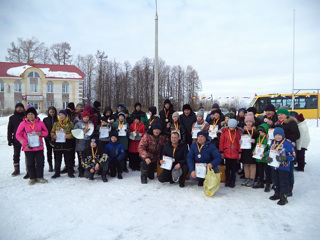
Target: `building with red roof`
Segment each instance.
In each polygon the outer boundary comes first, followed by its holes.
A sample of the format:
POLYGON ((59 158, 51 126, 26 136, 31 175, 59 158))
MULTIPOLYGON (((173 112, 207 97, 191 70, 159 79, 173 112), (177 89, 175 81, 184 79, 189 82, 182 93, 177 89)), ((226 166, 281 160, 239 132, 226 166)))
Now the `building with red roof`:
POLYGON ((83 90, 84 73, 75 66, 73 65, 36 64, 32 60, 28 63, 18 63, 0 62, 0 110, 5 111, 9 111, 14 109, 16 103, 21 102, 26 106, 27 104, 31 104, 40 112, 44 112, 50 106, 54 106, 58 109, 65 109, 70 101, 76 103, 82 102, 83 98, 82 94, 83 90))

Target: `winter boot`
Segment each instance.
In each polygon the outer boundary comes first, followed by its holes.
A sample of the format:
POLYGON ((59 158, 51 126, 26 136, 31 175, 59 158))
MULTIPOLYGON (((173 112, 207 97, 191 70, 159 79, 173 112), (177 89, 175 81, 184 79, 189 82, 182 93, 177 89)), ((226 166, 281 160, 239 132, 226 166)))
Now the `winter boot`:
POLYGON ((108 182, 108 180, 106 176, 106 174, 102 174, 101 177, 103 182, 108 182))
POLYGON ((230 187, 230 182, 228 181, 225 182, 225 187, 230 187))
POLYGON ((200 179, 198 182, 198 186, 203 186, 204 180, 205 179, 200 179))
POLYGON ((253 186, 254 189, 263 188, 264 188, 264 184, 262 182, 258 182, 257 184, 253 186))
POLYGON ((289 191, 287 195, 285 196, 289 197, 293 196, 292 189, 293 191, 293 186, 289 186, 289 191))
POLYGON ((60 174, 55 173, 53 176, 51 176, 52 179, 56 179, 56 178, 60 177, 60 174))
POLYGON ((141 183, 143 184, 147 184, 148 169, 143 169, 143 163, 141 163, 141 183))
POLYGON ((120 173, 118 173, 118 179, 123 179, 122 174, 120 173))
POLYGON ((179 186, 180 188, 184 188, 185 186, 185 182, 179 182, 179 186))
POLYGON ((70 178, 75 178, 75 176, 71 173, 69 173, 68 176, 70 178))
POLYGON ((28 181, 28 185, 33 185, 38 181, 35 179, 31 179, 28 181))
POLYGON ((61 174, 69 173, 67 171, 66 165, 63 170, 62 169, 61 174))
POLYGON ((264 191, 265 192, 270 192, 270 185, 271 184, 267 183, 265 188, 264 191))
POLYGON ((229 186, 230 188, 234 188, 235 186, 235 181, 231 181, 229 186))
POLYGON ((279 205, 284 205, 288 203, 287 196, 284 194, 283 193, 280 197, 280 200, 276 203, 279 205))
POLYGON ((47 171, 52 172, 53 172, 53 167, 52 162, 47 163, 49 164, 49 170, 47 171))
POLYGON ((14 172, 10 175, 13 177, 14 177, 20 174, 20 170, 19 166, 15 166, 14 168, 14 172))
POLYGON ((249 179, 249 180, 245 186, 248 187, 253 187, 254 183, 254 180, 253 179, 249 179))
POLYGON ((249 179, 245 179, 245 181, 240 185, 245 186, 246 186, 249 181, 249 179))
POLYGON ((28 171, 25 176, 24 175, 23 179, 28 179, 29 177, 28 171))
POLYGON ((39 183, 48 183, 48 180, 47 180, 43 178, 38 178, 35 180, 39 183))
POLYGON ((280 192, 277 192, 275 191, 274 195, 268 198, 271 200, 276 200, 280 199, 280 192))

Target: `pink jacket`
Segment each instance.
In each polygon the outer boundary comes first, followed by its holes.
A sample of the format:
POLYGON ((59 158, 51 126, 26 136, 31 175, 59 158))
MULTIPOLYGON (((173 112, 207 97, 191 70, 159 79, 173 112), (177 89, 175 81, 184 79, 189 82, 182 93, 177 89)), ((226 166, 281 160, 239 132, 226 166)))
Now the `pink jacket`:
POLYGON ((34 124, 34 129, 31 127, 33 124, 26 119, 25 117, 22 122, 20 124, 17 130, 16 135, 16 139, 21 143, 23 152, 24 151, 37 151, 42 150, 44 149, 43 140, 47 135, 48 137, 48 131, 44 123, 38 118, 36 118, 34 124), (30 149, 25 149, 25 146, 29 144, 28 143, 27 133, 31 133, 33 132, 41 132, 40 141, 40 145, 41 146, 30 149))

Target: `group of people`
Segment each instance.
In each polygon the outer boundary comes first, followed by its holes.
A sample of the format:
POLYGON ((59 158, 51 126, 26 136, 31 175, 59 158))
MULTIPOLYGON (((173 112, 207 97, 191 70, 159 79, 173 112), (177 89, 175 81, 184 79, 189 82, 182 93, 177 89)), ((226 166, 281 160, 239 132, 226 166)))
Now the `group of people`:
POLYGON ((189 104, 184 104, 182 114, 175 112, 171 103, 167 98, 158 116, 156 107, 149 107, 149 119, 146 113, 142 111, 141 103, 137 102, 134 107, 134 111, 130 114, 124 104, 119 104, 115 113, 110 106, 106 106, 101 116, 101 102, 95 101, 92 106, 88 105, 83 108, 82 104, 69 103, 66 109, 58 111, 52 106, 48 108, 48 116, 41 121, 35 108, 18 103, 15 107, 15 113, 9 118, 8 129, 8 144, 14 146, 14 153, 13 157, 14 169, 12 176, 20 175, 20 154, 21 148, 25 153, 27 173, 24 178, 30 178, 29 185, 48 182, 43 178, 44 162, 44 138, 46 146, 49 172, 54 172, 51 178, 56 179, 66 172, 69 178, 74 178, 74 167, 78 158, 78 176, 93 180, 95 174, 101 175, 102 181, 108 182, 107 176, 123 179, 123 172, 128 172, 128 166, 133 171, 141 171, 141 184, 146 184, 149 179, 154 179, 156 171, 160 182, 179 183, 179 187, 184 187, 187 178, 197 182, 199 186, 203 186, 207 169, 213 169, 215 173, 219 172, 219 165, 225 165, 225 187, 235 188, 236 174, 243 174, 244 182, 240 185, 257 189, 263 187, 265 192, 270 192, 271 185, 276 193, 269 199, 278 201, 279 206, 288 203, 287 197, 292 195, 294 180, 294 166, 297 162, 296 171, 304 171, 305 161, 305 155, 310 139, 307 126, 302 114, 299 115, 284 108, 275 111, 275 107, 271 103, 266 106, 265 115, 256 117, 256 109, 252 107, 247 109, 241 108, 237 110, 232 108, 226 115, 222 114, 218 104, 213 104, 211 112, 205 117, 203 108, 195 113, 189 104), (65 163, 65 168, 61 170, 62 157, 65 163))

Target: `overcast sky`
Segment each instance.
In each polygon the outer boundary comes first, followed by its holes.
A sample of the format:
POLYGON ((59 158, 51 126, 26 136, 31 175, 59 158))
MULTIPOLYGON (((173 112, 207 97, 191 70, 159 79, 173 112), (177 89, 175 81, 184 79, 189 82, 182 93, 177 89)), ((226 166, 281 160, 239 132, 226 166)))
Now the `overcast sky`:
MULTIPOLYGON (((264 0, 230 0, 226 1, 206 0, 158 0, 159 32, 159 56, 169 65, 193 66, 197 70, 202 82, 202 92, 199 96, 250 96, 274 92, 290 93, 292 88, 293 58, 293 9, 295 9, 295 88, 320 88, 320 0, 264 0)), ((10 42, 17 41, 17 37, 29 38, 33 36, 48 46, 65 41, 70 42, 73 55, 95 54, 98 49, 106 52, 110 59, 115 59, 122 62, 128 60, 133 64, 144 56, 154 58, 154 29, 155 1, 147 0, 54 0, 32 0, 26 1, 10 0, 0 0, 0 61, 4 61, 10 42)))

